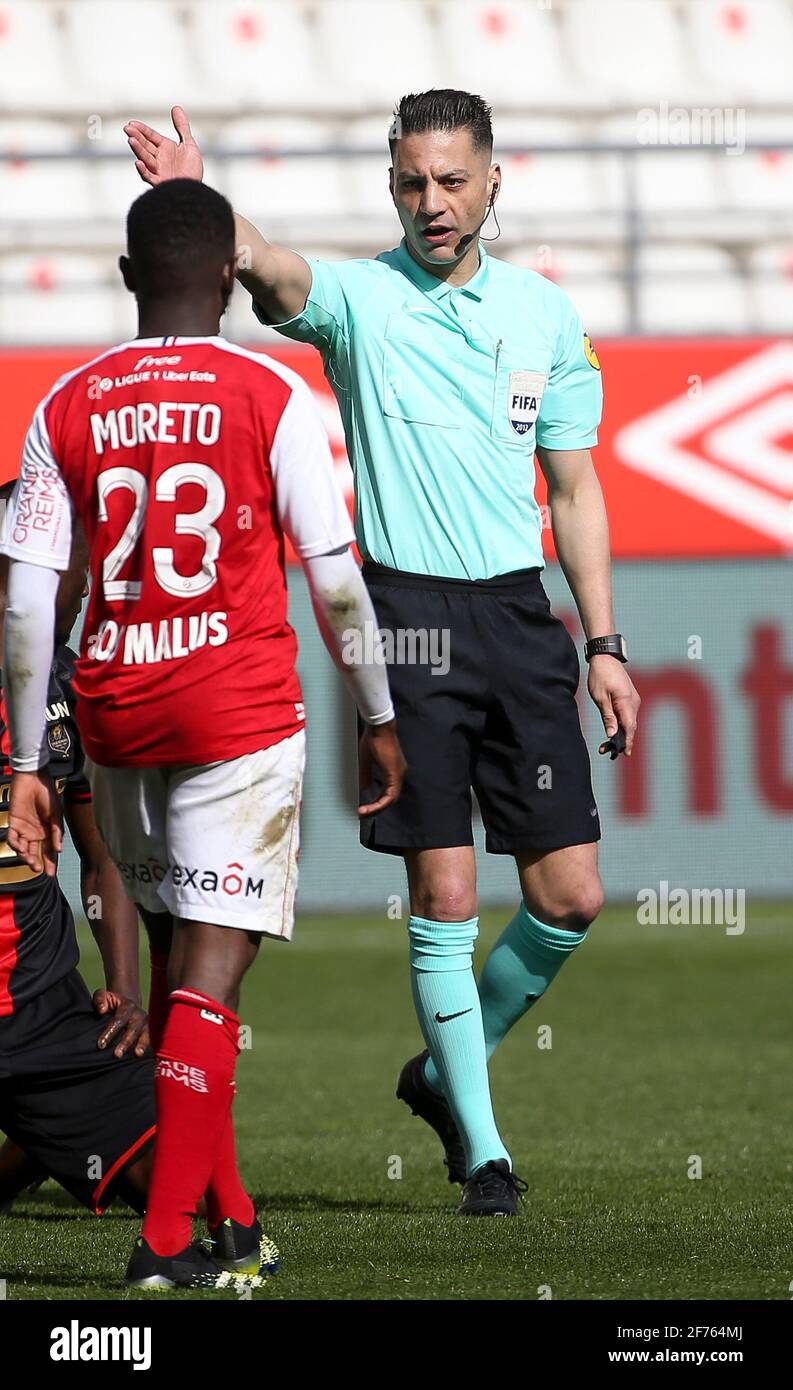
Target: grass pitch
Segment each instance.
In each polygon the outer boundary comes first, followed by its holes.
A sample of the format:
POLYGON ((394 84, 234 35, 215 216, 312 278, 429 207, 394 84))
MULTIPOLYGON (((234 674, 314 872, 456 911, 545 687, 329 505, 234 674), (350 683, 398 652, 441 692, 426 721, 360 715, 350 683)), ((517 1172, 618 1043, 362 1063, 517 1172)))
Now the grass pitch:
MULTIPOLYGON (((520 1218, 512 1221, 459 1220, 435 1136, 393 1096, 400 1064, 421 1047, 409 993, 405 925, 373 918, 301 918, 293 947, 266 943, 245 986, 242 1013, 253 1044, 240 1058, 236 1111, 241 1169, 282 1252, 282 1273, 252 1298, 276 1300, 539 1299, 717 1299, 788 1300, 793 1272, 793 1098, 791 1084, 790 905, 755 904, 742 936, 727 936, 723 927, 638 927, 633 909, 607 911, 549 993, 509 1035, 490 1068, 497 1116, 518 1172, 530 1183, 520 1218)), ((0 1221, 0 1269, 9 1299, 124 1299, 156 1297, 125 1291, 120 1281, 139 1224, 120 1207, 97 1221, 50 1183, 0 1221)), ((484 913, 478 964, 509 914, 484 913)), ((100 981, 91 939, 83 935, 83 970, 92 986, 100 981)), ((186 1293, 159 1297, 219 1297, 186 1293)))

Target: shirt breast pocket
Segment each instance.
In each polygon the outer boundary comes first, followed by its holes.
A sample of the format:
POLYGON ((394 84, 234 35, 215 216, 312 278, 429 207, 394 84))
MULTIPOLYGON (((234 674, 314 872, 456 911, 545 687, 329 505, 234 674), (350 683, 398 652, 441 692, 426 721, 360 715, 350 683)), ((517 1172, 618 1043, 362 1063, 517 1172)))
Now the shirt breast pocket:
POLYGON ((535 428, 547 379, 546 372, 521 367, 517 360, 500 356, 495 376, 491 428, 493 438, 523 446, 527 453, 533 452, 535 444, 535 428))
POLYGON ((384 341, 382 395, 384 415, 392 418, 449 429, 460 429, 463 398, 461 382, 462 370, 462 353, 453 333, 446 334, 449 343, 441 341, 440 335, 421 322, 421 315, 391 314, 386 324, 384 341))

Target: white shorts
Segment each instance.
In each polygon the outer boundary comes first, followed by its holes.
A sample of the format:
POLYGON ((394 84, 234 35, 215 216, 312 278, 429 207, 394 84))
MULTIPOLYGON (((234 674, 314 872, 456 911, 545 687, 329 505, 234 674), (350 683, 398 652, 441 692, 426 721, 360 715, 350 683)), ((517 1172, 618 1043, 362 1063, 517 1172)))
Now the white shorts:
POLYGON ((305 734, 303 729, 273 746, 229 760, 203 766, 145 767, 103 767, 86 760, 97 824, 132 901, 153 912, 169 911, 176 917, 243 929, 289 940, 293 929, 299 843, 299 818, 305 755, 305 734))

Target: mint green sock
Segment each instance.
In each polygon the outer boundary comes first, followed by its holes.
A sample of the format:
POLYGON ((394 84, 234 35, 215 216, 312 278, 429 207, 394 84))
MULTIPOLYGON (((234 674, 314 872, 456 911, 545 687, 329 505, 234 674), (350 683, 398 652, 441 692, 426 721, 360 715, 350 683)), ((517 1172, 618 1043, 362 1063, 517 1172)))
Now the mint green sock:
POLYGON ((412 993, 421 1029, 433 1062, 437 1089, 445 1094, 459 1129, 465 1149, 469 1175, 489 1160, 505 1159, 512 1163, 497 1131, 491 1103, 480 1001, 472 968, 474 944, 478 933, 478 917, 464 922, 439 922, 410 916, 409 933, 412 993))
POLYGON ((489 1059, 508 1031, 543 994, 570 955, 586 936, 586 931, 569 931, 542 923, 522 904, 490 952, 479 981, 479 990, 487 1055, 489 1059))

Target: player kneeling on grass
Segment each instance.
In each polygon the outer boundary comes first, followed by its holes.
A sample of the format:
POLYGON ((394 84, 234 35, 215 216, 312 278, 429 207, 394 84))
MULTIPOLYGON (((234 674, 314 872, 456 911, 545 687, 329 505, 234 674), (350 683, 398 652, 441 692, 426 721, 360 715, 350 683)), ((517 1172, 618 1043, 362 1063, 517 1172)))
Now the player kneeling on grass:
MULTIPOLYGON (((42 861, 24 862, 7 841, 9 782, 6 703, 0 691, 2 806, 0 813, 0 1128, 9 1138, 0 1149, 0 1209, 27 1187, 50 1175, 92 1212, 100 1213, 119 1195, 142 1213, 149 1179, 155 1120, 153 1062, 148 1047, 146 1017, 139 1005, 137 917, 95 825, 75 714, 71 684, 75 655, 66 645, 86 587, 87 549, 80 529, 75 533, 69 566, 61 576, 55 599, 54 650, 47 688, 44 732, 54 795, 61 803, 80 861, 83 904, 103 959, 107 987, 91 995, 77 968, 79 953, 73 915, 55 877, 45 873, 42 861)), ((0 622, 6 605, 7 560, 0 558, 0 622)), ((11 484, 0 487, 0 501, 7 501, 11 484)))
POLYGON ((147 913, 173 918, 169 999, 156 1071, 157 1133, 149 1205, 126 1277, 137 1286, 221 1286, 229 1277, 202 1245, 192 1243, 192 1216, 205 1193, 212 1236, 239 1271, 258 1268, 258 1222, 236 1169, 232 1112, 241 982, 265 934, 286 941, 292 933, 304 745, 303 706, 295 667, 296 639, 288 621, 283 538, 288 535, 304 566, 320 628, 364 720, 363 752, 383 774, 384 795, 363 813, 372 814, 398 797, 404 772, 383 665, 345 663, 344 635, 376 620, 350 546, 354 537, 317 409, 303 380, 280 364, 217 337, 235 275, 233 214, 224 197, 192 180, 173 180, 143 195, 131 208, 122 276, 138 300, 140 336, 61 379, 38 409, 26 442, 20 481, 9 506, 2 548, 11 558, 6 643, 13 780, 9 840, 28 863, 42 844, 49 873, 62 836, 43 729, 57 573, 68 561, 73 511, 88 533, 92 590, 74 686, 98 824, 133 899, 147 913))

